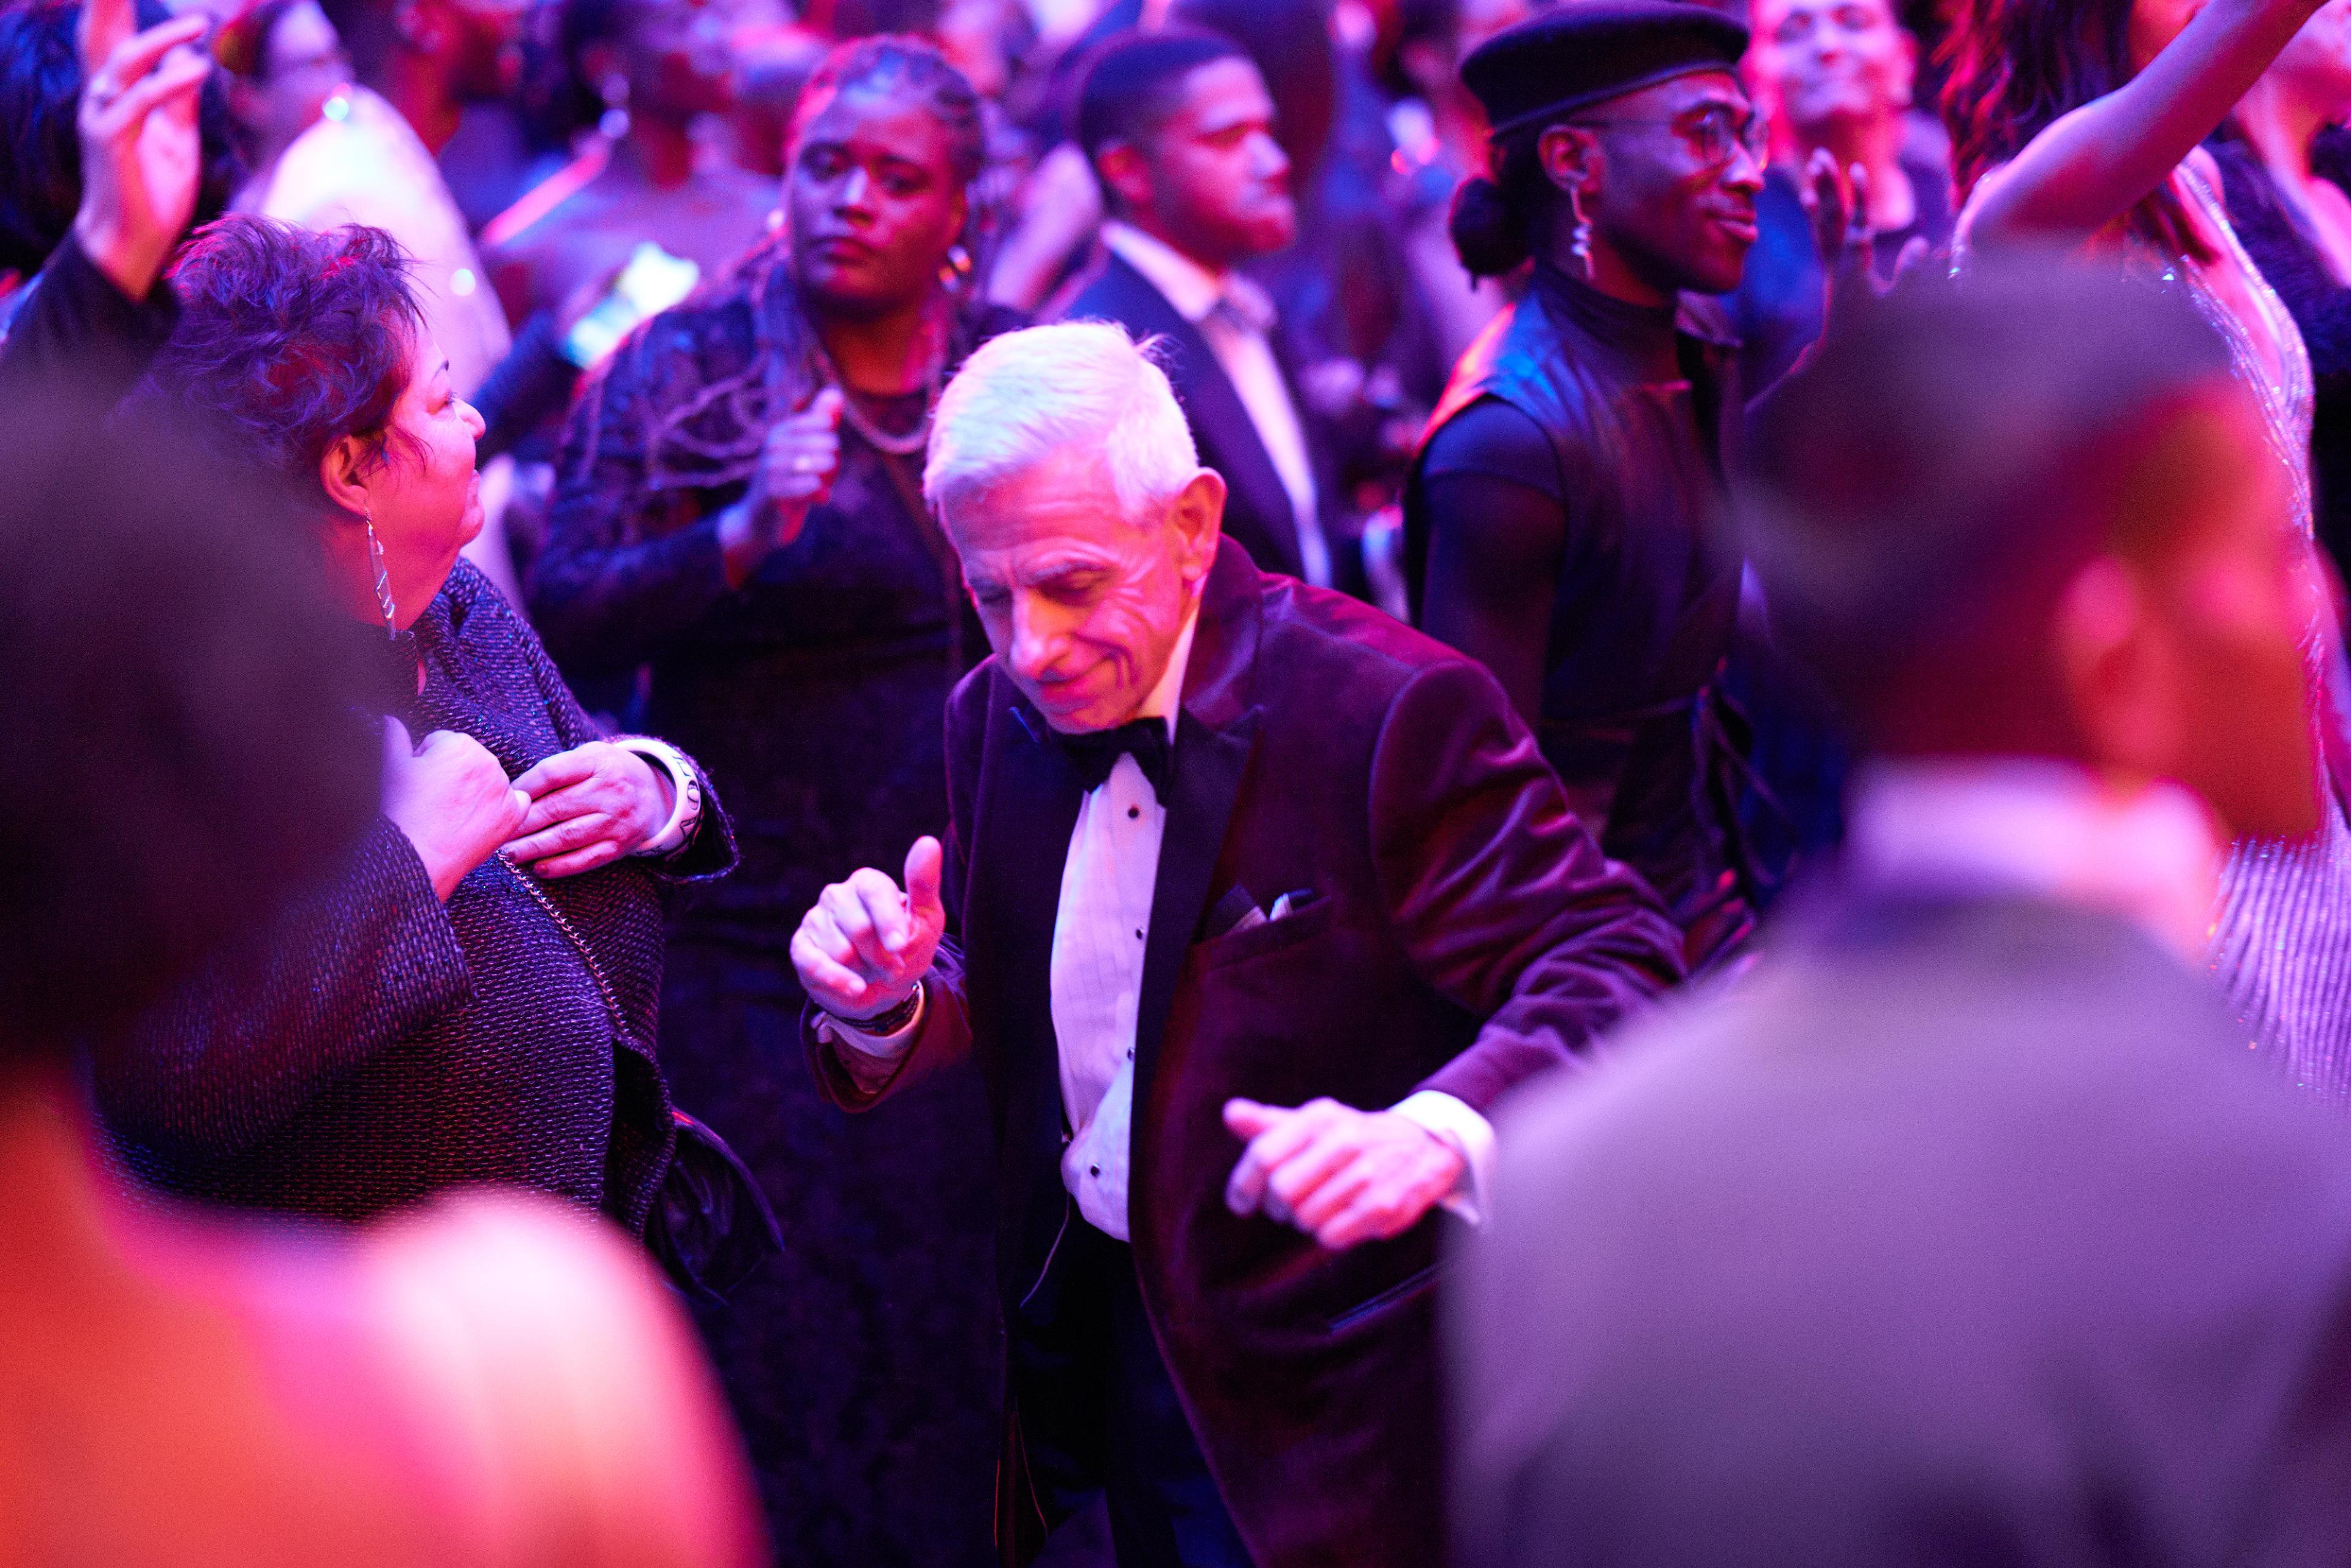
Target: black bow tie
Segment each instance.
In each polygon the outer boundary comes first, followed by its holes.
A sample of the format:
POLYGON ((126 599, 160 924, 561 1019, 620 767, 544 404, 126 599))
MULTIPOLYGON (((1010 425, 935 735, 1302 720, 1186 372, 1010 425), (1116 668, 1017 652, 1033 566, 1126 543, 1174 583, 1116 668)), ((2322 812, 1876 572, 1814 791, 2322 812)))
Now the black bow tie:
POLYGON ((1111 729, 1077 733, 1051 730, 1053 738, 1073 763, 1088 792, 1099 788, 1109 778, 1121 754, 1133 755, 1156 796, 1164 800, 1172 761, 1172 748, 1165 717, 1139 718, 1111 729))

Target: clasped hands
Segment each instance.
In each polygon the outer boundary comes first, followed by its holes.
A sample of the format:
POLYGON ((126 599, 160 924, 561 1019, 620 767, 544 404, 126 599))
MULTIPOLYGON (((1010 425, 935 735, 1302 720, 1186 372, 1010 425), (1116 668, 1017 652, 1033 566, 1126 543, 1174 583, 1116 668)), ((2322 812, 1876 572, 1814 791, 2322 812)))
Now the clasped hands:
POLYGON ((641 756, 610 742, 597 741, 549 757, 509 782, 502 765, 477 739, 455 731, 434 731, 416 745, 398 719, 386 718, 383 814, 410 839, 444 903, 466 874, 498 852, 548 880, 576 875, 610 864, 643 845, 667 821, 674 802, 669 781, 641 756))
MULTIPOLYGON (((1235 1097, 1222 1109, 1226 1126, 1247 1144, 1225 1188, 1228 1207, 1237 1217, 1255 1213, 1301 1230, 1332 1251, 1402 1234, 1454 1190, 1467 1164, 1460 1151, 1415 1121, 1392 1112, 1364 1112, 1323 1097, 1287 1109, 1235 1097)), ((930 967, 946 925, 940 891, 942 852, 937 839, 925 836, 912 846, 905 863, 905 892, 884 873, 868 867, 825 889, 791 939, 791 956, 806 993, 823 1011, 851 1023, 880 1018, 904 1001, 930 967)))

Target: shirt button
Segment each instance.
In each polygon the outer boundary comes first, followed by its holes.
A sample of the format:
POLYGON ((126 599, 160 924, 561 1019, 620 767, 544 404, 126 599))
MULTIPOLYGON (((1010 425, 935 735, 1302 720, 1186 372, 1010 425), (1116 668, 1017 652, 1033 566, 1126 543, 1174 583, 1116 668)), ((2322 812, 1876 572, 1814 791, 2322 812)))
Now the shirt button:
POLYGON ((1130 805, 1127 814, 1131 820, 1139 818, 1139 806, 1130 805))
POLYGON ((1097 1165, 1089 1166, 1090 1175, 1095 1177, 1099 1177, 1101 1174, 1101 1167, 1097 1165))

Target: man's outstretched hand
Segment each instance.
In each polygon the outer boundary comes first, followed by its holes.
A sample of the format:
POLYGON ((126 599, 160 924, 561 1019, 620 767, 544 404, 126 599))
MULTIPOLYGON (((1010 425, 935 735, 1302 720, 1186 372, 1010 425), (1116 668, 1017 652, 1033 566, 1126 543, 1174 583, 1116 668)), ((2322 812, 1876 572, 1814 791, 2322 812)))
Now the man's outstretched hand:
POLYGON ((941 894, 943 851, 938 839, 925 835, 909 850, 904 867, 904 893, 884 873, 867 867, 825 888, 791 940, 790 953, 805 992, 825 1011, 848 1022, 876 1018, 904 1001, 929 969, 946 926, 941 894))
POLYGON ((1416 1122, 1392 1112, 1363 1112, 1323 1097, 1290 1110, 1235 1097, 1223 1109, 1226 1125, 1249 1144, 1228 1182, 1227 1204, 1237 1216, 1259 1213, 1302 1230, 1332 1251, 1402 1234, 1454 1190, 1467 1164, 1459 1151, 1416 1122))
POLYGON ((193 215, 204 164, 198 125, 199 95, 210 64, 195 46, 207 24, 201 16, 183 16, 138 33, 134 29, 133 0, 85 0, 79 37, 85 83, 77 118, 82 159, 83 192, 73 231, 83 249, 129 299, 143 300, 193 215))

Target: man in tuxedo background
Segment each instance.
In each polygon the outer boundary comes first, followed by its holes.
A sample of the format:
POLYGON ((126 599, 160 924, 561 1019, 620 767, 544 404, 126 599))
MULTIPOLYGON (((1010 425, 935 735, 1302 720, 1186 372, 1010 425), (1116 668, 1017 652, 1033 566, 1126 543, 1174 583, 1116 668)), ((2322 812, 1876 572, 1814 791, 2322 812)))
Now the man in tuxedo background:
POLYGON ((1536 1089, 1503 1124, 1497 1216, 1456 1277, 1458 1554, 1463 1568, 1805 1564, 1848 1568, 2188 1563, 2342 1563, 2351 1535, 2351 1153, 2342 1125, 2252 1058, 2205 956, 2224 835, 2307 836, 2321 805, 2300 648, 2321 591, 2261 414, 2220 340, 2184 295, 2090 272, 1978 261, 1965 281, 1868 305, 1760 415, 1750 548, 1777 632, 1835 696, 1865 747, 1838 879, 1766 931, 1761 962, 1738 987, 1662 1010, 1571 1094, 1536 1089))
POLYGON ((1079 93, 1075 137, 1098 175, 1107 207, 1101 261, 1061 313, 1064 319, 1105 319, 1166 342, 1165 367, 1189 422, 1202 462, 1226 481, 1224 528, 1262 568, 1359 594, 1365 592, 1359 546, 1344 536, 1336 464, 1280 348, 1274 306, 1266 292, 1237 269, 1245 262, 1287 248, 1297 234, 1290 162, 1274 134, 1277 110, 1259 69, 1237 42, 1204 29, 1174 28, 1128 34, 1108 42, 1089 67, 1079 93))
POLYGON ((900 885, 869 867, 826 889, 791 945, 809 997, 810 1060, 828 1094, 859 1110, 968 1051, 987 1077, 1000 1144, 998 1261, 1011 1356, 998 1530, 1014 1562, 1092 1489, 1104 1488, 1122 1567, 1327 1564, 1419 1568, 1442 1560, 1442 1447, 1431 1311, 1441 1205, 1475 1221, 1493 1147, 1484 1112, 1512 1084, 1573 1058, 1593 1034, 1677 978, 1678 939, 1646 885, 1601 856, 1485 670, 1354 601, 1260 571, 1219 529, 1226 484, 1199 461, 1165 374, 1115 325, 1073 322, 1005 335, 976 351, 940 399, 925 479, 994 651, 949 702, 950 837, 914 844, 900 885))

